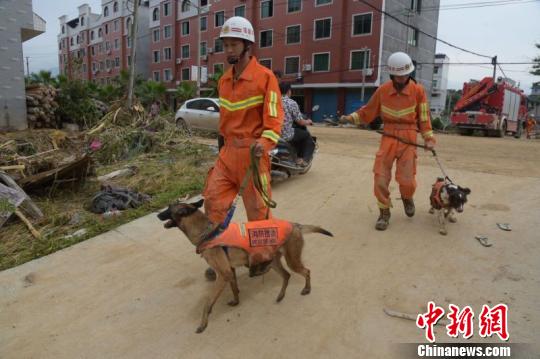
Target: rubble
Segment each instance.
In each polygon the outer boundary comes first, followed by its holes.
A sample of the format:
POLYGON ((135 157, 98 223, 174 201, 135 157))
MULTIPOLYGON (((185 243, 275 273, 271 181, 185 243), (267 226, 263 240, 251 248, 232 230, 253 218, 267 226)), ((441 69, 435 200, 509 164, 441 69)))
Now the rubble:
POLYGON ((58 104, 56 101, 57 91, 52 85, 37 84, 35 85, 30 85, 26 87, 26 93, 27 115, 28 123, 30 128, 55 128, 57 125, 56 111, 58 108, 58 104))

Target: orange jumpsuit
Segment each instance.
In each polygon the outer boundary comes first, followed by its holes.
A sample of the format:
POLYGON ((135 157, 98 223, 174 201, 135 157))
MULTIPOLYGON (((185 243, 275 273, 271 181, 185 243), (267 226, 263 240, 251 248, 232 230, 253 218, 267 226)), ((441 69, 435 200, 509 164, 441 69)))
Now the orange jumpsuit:
POLYGON ((526 138, 529 139, 530 139, 534 131, 536 126, 536 122, 533 118, 529 118, 526 122, 526 138))
MULTIPOLYGON (((270 178, 270 163, 268 152, 277 144, 281 131, 284 115, 281 103, 281 95, 276 77, 271 71, 257 62, 253 56, 237 80, 233 80, 233 67, 227 70, 220 80, 218 86, 220 105, 220 115, 219 130, 225 141, 214 166, 209 172, 203 194, 205 198, 205 211, 211 221, 215 223, 222 223, 231 204, 239 189, 250 163, 250 146, 258 141, 264 148, 265 152, 261 158, 259 167, 261 182, 271 197, 270 178)), ((262 220, 271 215, 254 186, 250 180, 242 195, 249 221, 262 220)))
MULTIPOLYGON (((390 80, 378 88, 367 104, 355 112, 351 114, 356 124, 372 122, 377 116, 381 117, 384 124, 384 132, 400 137, 409 142, 416 143, 417 137, 417 130, 419 129, 425 141, 435 141, 433 136, 427 99, 423 87, 411 80, 401 92, 397 92, 390 80)), ((374 192, 380 208, 384 209, 392 207, 389 189, 393 164, 396 160, 396 169, 395 176, 403 199, 412 199, 416 188, 416 182, 415 178, 417 153, 415 146, 408 145, 388 136, 382 136, 380 147, 377 153, 373 169, 374 175, 374 192)))

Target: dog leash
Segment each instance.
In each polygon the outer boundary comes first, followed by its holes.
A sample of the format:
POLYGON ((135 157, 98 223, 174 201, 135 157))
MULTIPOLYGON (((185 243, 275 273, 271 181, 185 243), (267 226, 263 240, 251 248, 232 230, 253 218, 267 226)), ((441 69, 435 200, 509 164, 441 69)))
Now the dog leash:
POLYGON ((389 134, 384 132, 385 131, 377 130, 376 132, 382 135, 388 137, 393 138, 405 144, 425 149, 425 150, 429 150, 433 155, 444 177, 445 181, 447 181, 453 185, 453 181, 449 178, 440 161, 435 150, 435 149, 427 147, 426 145, 423 145, 411 142, 396 135, 389 134))
POLYGON ((218 236, 222 232, 228 228, 236 210, 238 201, 242 196, 251 176, 253 178, 254 186, 261 196, 267 208, 266 218, 268 219, 270 208, 275 208, 278 204, 271 199, 265 187, 264 181, 261 178, 259 171, 259 166, 258 159, 255 155, 255 147, 253 144, 250 149, 250 164, 243 179, 238 192, 233 200, 229 209, 223 222, 206 235, 203 238, 201 242, 208 241, 218 236))

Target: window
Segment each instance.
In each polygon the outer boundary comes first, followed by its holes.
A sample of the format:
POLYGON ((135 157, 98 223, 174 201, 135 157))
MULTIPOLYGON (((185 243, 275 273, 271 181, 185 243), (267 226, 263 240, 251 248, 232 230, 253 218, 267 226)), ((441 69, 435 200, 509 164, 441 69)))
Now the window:
POLYGON ((109 8, 106 6, 103 11, 103 13, 104 17, 108 17, 109 15, 109 8))
POLYGON ((272 59, 261 59, 260 58, 259 63, 262 65, 266 67, 271 70, 272 68, 272 59))
POLYGON ((260 36, 260 48, 272 47, 272 30, 264 30, 266 31, 261 31, 260 36))
POLYGON ((421 11, 421 0, 411 0, 410 8, 412 11, 416 11, 418 13, 422 12, 421 11))
POLYGON ((74 44, 74 40, 72 36, 70 40, 70 45, 73 46, 74 44))
POLYGON ((100 43, 98 45, 98 53, 102 53, 103 51, 103 45, 104 44, 100 43))
MULTIPOLYGON (((186 12, 190 11, 190 1, 186 0, 182 1, 181 12, 186 12)), ((201 5, 202 7, 202 4, 201 5)))
POLYGON ((369 68, 370 56, 370 50, 354 50, 356 51, 351 51, 350 70, 360 70, 365 68, 369 68))
POLYGON ((159 28, 154 30, 153 31, 153 42, 159 42, 160 40, 160 30, 159 28))
POLYGON ((289 57, 285 58, 285 74, 296 74, 300 72, 299 63, 300 65, 300 57, 296 56, 297 57, 289 57))
POLYGON ((118 12, 118 2, 114 2, 113 7, 113 11, 114 13, 118 12))
POLYGON ((128 66, 131 66, 131 56, 128 56, 127 59, 128 66))
POLYGON ((100 72, 101 70, 102 72, 105 68, 105 64, 102 60, 99 65, 100 72))
POLYGON ((105 34, 108 34, 109 32, 109 28, 108 24, 105 24, 105 34))
POLYGON ((185 21, 181 23, 181 32, 182 36, 186 36, 189 35, 190 31, 189 21, 185 21))
POLYGON ((332 2, 332 0, 316 0, 315 2, 316 6, 331 4, 332 2))
POLYGON ((221 73, 225 72, 224 71, 224 64, 222 63, 217 63, 213 65, 213 68, 214 74, 221 73))
POLYGON ((181 46, 181 54, 183 59, 186 59, 190 57, 190 45, 188 44, 181 46))
POLYGON ((172 59, 172 52, 170 47, 168 48, 164 48, 164 60, 168 61, 172 59))
POLYGON ((118 50, 120 46, 119 45, 119 39, 115 39, 114 44, 115 44, 114 46, 116 50, 118 50))
POLYGON ((91 49, 90 52, 91 50, 91 55, 94 56, 95 56, 95 46, 91 46, 90 49, 91 49))
POLYGON ((158 51, 153 51, 153 62, 155 63, 159 63, 160 61, 160 52, 158 51))
POLYGON ((216 38, 214 42, 214 52, 216 53, 220 53, 224 51, 223 42, 223 40, 219 38, 216 38))
POLYGON ((200 48, 200 56, 206 56, 207 54, 207 42, 201 42, 200 45, 199 50, 200 48))
POLYGON ((207 29, 207 17, 205 16, 200 18, 200 31, 206 31, 207 29))
POLYGON ((76 43, 79 44, 80 42, 80 37, 78 34, 76 38, 76 43))
POLYGON ((102 31, 101 27, 99 30, 98 28, 98 37, 101 38, 103 34, 102 31))
POLYGON ((152 20, 154 21, 158 21, 159 19, 159 8, 154 8, 153 12, 152 13, 152 20))
POLYGON ((189 81, 190 79, 190 69, 188 68, 183 68, 181 71, 181 77, 182 81, 189 81))
POLYGON ((215 13, 215 27, 219 27, 222 26, 225 20, 225 16, 224 11, 220 11, 215 13))
POLYGON ((87 71, 87 67, 86 64, 83 64, 82 68, 82 72, 86 72, 87 71))
POLYGON ((261 18, 268 18, 273 16, 273 0, 263 0, 261 3, 261 18))
POLYGON ((437 80, 433 80, 432 85, 433 88, 436 89, 438 85, 438 81, 437 80))
POLYGON ((126 32, 127 34, 131 34, 132 29, 131 28, 132 23, 132 19, 131 17, 126 20, 126 32))
POLYGON ((418 38, 419 34, 418 29, 414 28, 410 28, 409 30, 408 28, 408 45, 412 46, 413 47, 417 47, 418 45, 418 38))
POLYGON ((328 53, 320 53, 318 54, 314 54, 313 57, 313 72, 322 72, 329 71, 330 63, 330 54, 328 53))
POLYGON ((289 44, 296 44, 300 43, 301 39, 300 37, 301 31, 301 26, 299 25, 294 25, 286 28, 286 43, 289 44))
POLYGON ((170 3, 166 3, 164 4, 163 5, 163 15, 165 16, 169 16, 170 14, 170 3))
POLYGON ((315 20, 315 39, 327 39, 331 37, 331 26, 332 18, 328 18, 326 19, 315 20))
POLYGON ((132 37, 128 36, 127 39, 127 48, 131 48, 132 46, 132 37))
POLYGON ((438 66, 434 66, 434 74, 438 74, 439 67, 438 66))
POLYGON ((288 0, 287 5, 287 12, 290 13, 297 12, 301 11, 301 7, 302 1, 300 0, 288 0))
POLYGON ((200 6, 203 7, 208 5, 208 0, 200 0, 200 6))
POLYGON ((164 39, 168 39, 172 37, 171 25, 166 25, 168 26, 164 26, 163 30, 164 34, 164 39))
POLYGON ((106 61, 106 68, 109 69, 111 68, 111 62, 108 58, 106 61))
POLYGON ((364 14, 354 15, 353 18, 353 25, 352 34, 353 36, 369 34, 372 32, 372 15, 373 14, 369 13, 368 14, 364 14))
POLYGON ((94 35, 95 37, 94 31, 91 31, 90 34, 90 40, 94 40, 94 35))
POLYGON ((121 58, 117 57, 115 59, 115 67, 120 67, 120 59, 121 58))
POLYGON ((117 32, 119 29, 119 20, 115 20, 114 23, 114 32, 117 32))
POLYGON ((234 12, 234 16, 236 16, 245 17, 245 13, 246 9, 245 5, 243 5, 241 6, 235 7, 234 12))
POLYGON ((65 34, 65 26, 62 26, 62 34, 65 34))
POLYGON ((154 71, 153 74, 153 79, 155 82, 159 82, 160 80, 160 72, 158 71, 154 71))
POLYGON ((83 17, 80 18, 81 26, 84 26, 85 18, 83 17))
POLYGON ((171 81, 172 79, 172 73, 171 69, 165 69, 164 72, 164 81, 171 81))

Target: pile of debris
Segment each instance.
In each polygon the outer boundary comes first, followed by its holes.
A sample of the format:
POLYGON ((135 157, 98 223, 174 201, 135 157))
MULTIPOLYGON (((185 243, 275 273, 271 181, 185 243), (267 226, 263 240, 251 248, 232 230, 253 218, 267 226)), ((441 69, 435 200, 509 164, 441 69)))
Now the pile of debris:
POLYGON ((33 85, 26 86, 26 93, 27 115, 28 123, 30 128, 55 128, 57 120, 56 117, 56 111, 58 107, 58 103, 56 101, 57 91, 52 85, 38 84, 33 85))

